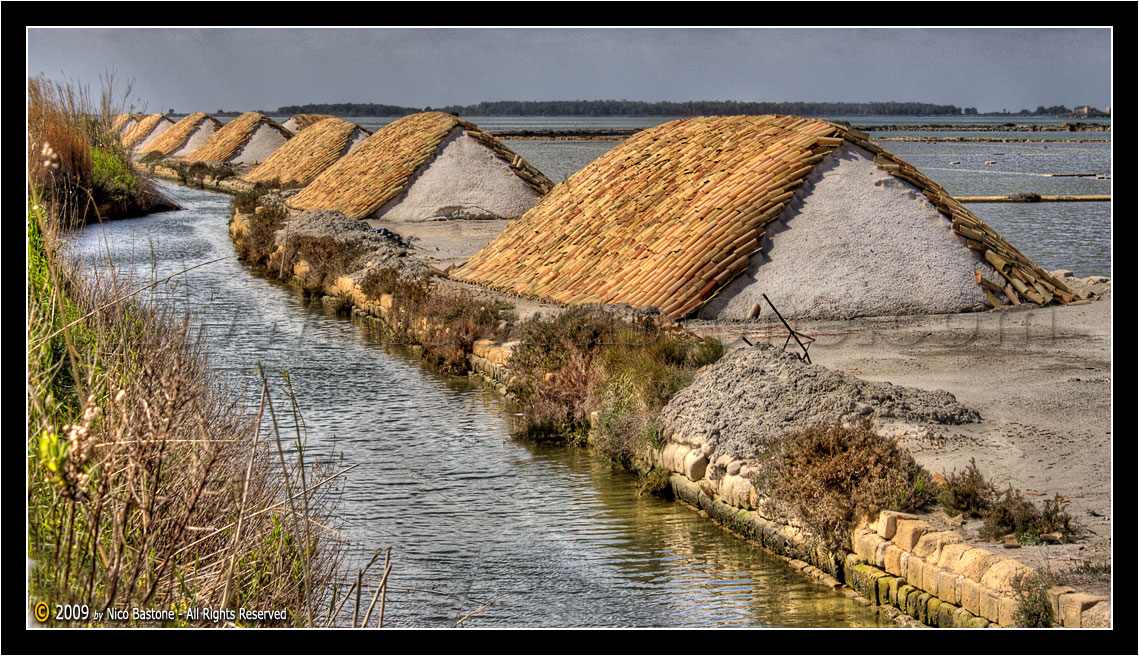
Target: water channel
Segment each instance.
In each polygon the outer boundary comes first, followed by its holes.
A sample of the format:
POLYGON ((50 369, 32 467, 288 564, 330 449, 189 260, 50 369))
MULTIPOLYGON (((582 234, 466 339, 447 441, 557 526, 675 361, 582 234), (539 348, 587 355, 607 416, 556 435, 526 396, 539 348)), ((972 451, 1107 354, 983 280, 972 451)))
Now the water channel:
POLYGON ((695 626, 860 627, 884 625, 874 612, 812 581, 761 550, 733 536, 682 504, 636 495, 633 477, 584 450, 517 442, 510 438, 510 410, 492 392, 465 379, 433 374, 416 359, 382 344, 366 323, 332 315, 284 285, 259 277, 237 261, 227 233, 227 195, 162 184, 163 190, 183 206, 184 210, 88 227, 73 239, 73 251, 99 262, 110 255, 120 268, 133 266, 139 278, 164 277, 195 265, 220 259, 175 277, 160 292, 196 313, 216 366, 256 404, 258 362, 270 373, 288 369, 307 427, 310 450, 343 453, 344 463, 358 463, 345 480, 340 508, 346 534, 355 543, 347 564, 354 569, 377 548, 391 546, 393 565, 385 615, 385 626, 448 627, 482 607, 463 627, 691 627, 695 626))

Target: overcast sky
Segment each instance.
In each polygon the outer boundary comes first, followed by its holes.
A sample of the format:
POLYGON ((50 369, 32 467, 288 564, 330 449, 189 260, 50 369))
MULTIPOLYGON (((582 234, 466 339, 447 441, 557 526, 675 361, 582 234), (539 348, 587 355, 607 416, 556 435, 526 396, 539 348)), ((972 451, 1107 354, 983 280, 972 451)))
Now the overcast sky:
POLYGON ((371 102, 422 108, 500 100, 569 100, 574 99, 796 101, 913 101, 976 107, 983 112, 1060 105, 1110 106, 1112 32, 1108 29, 740 29, 439 29, 327 28, 153 29, 28 28, 28 73, 78 81, 98 89, 101 74, 112 70, 119 81, 133 81, 132 103, 149 111, 273 110, 282 105, 331 102, 371 102))

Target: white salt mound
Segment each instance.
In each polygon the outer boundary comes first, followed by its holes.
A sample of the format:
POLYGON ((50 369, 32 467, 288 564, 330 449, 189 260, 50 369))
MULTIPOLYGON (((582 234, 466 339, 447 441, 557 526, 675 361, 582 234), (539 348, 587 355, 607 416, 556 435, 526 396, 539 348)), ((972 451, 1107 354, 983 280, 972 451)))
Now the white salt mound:
POLYGON ((465 129, 457 128, 441 144, 435 156, 411 177, 404 192, 381 207, 371 218, 393 221, 414 221, 440 219, 512 219, 520 216, 537 202, 541 195, 516 175, 506 163, 496 157, 490 149, 467 135, 465 129))
POLYGON ((952 232, 951 225, 916 188, 876 167, 871 153, 845 143, 816 167, 779 220, 768 225, 761 251, 752 256, 748 269, 703 307, 699 317, 709 319, 743 320, 755 302, 761 305, 761 318, 771 314, 761 295, 765 293, 785 317, 821 319, 948 313, 986 309, 986 297, 974 277, 976 269, 991 280, 999 281, 996 272, 952 232))

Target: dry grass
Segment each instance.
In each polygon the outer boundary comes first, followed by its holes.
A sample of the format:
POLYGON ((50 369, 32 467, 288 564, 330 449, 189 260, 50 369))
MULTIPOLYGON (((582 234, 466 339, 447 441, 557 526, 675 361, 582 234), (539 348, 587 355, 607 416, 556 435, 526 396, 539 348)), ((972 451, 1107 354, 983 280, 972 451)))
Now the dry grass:
MULTIPOLYGON (((28 278, 28 521, 32 595, 59 604, 86 604, 95 609, 135 607, 159 610, 184 610, 188 607, 288 609, 290 615, 278 625, 318 624, 329 591, 327 585, 339 565, 341 540, 335 530, 336 474, 330 461, 307 458, 303 424, 293 399, 286 408, 274 408, 268 377, 263 376, 261 409, 255 416, 240 406, 241 395, 222 384, 209 366, 205 346, 190 317, 174 311, 146 294, 127 297, 128 272, 96 269, 85 274, 57 252, 58 223, 39 203, 29 214, 29 240, 32 260, 28 278), (287 438, 284 427, 296 430, 296 439, 287 438), (290 441, 288 458, 281 443, 290 441)), ((182 619, 167 624, 195 624, 182 619)))

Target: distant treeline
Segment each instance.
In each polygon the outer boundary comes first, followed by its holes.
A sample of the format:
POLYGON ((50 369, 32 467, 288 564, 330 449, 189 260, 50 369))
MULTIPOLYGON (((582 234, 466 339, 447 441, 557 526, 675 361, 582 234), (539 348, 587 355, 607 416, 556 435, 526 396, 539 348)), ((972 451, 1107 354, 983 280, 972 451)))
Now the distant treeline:
POLYGON ((875 102, 859 103, 837 102, 755 102, 723 101, 653 102, 618 100, 571 100, 567 101, 507 101, 485 102, 472 105, 451 105, 439 108, 428 107, 421 109, 380 104, 361 103, 310 104, 279 107, 277 114, 320 113, 342 116, 400 116, 425 111, 437 111, 470 116, 674 116, 760 114, 775 114, 849 116, 931 116, 977 114, 977 109, 917 102, 875 102))
POLYGON ((333 103, 329 104, 312 104, 285 106, 279 107, 275 114, 286 115, 309 113, 326 114, 338 116, 360 117, 373 116, 402 116, 418 113, 425 110, 415 108, 369 103, 333 103))
POLYGON ((761 114, 777 114, 807 116, 1067 116, 1107 115, 1094 109, 1088 114, 1061 105, 1048 107, 1038 106, 1035 110, 1023 109, 1018 112, 992 112, 981 114, 976 108, 915 102, 757 102, 723 101, 653 102, 618 100, 562 100, 558 101, 506 101, 484 102, 472 105, 452 105, 436 108, 417 108, 371 103, 337 103, 282 106, 275 113, 281 115, 304 113, 317 113, 341 116, 402 116, 425 111, 440 111, 463 116, 675 116, 761 114))

